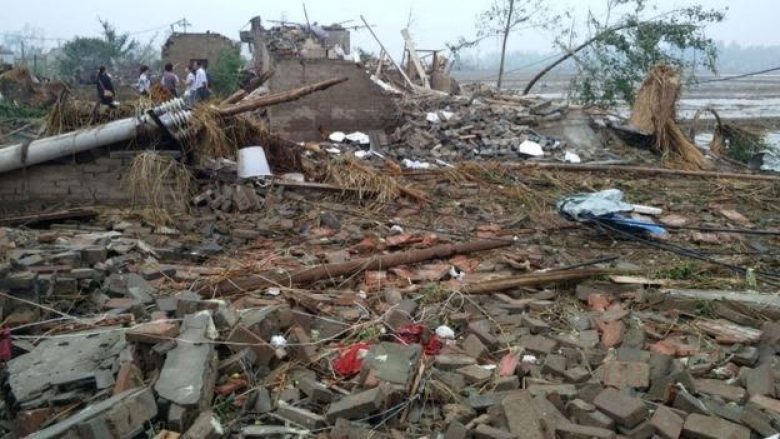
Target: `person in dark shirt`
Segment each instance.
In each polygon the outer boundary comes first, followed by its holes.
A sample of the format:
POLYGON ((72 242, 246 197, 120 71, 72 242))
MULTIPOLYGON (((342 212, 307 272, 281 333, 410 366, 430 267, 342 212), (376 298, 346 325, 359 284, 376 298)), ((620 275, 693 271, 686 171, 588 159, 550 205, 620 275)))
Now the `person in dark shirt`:
POLYGON ((99 103, 114 108, 118 107, 115 101, 115 90, 111 79, 104 66, 100 66, 96 81, 97 85, 97 94, 99 103))
POLYGON ((162 78, 162 84, 165 89, 174 97, 178 97, 177 88, 179 81, 178 77, 173 71, 173 66, 170 62, 164 66, 164 72, 162 78))

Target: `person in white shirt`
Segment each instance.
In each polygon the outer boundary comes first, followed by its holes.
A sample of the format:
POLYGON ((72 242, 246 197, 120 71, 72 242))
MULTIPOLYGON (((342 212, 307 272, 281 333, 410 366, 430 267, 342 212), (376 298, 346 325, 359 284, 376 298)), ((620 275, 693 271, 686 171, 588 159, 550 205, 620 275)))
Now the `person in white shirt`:
POLYGON ((144 65, 140 69, 140 74, 136 88, 140 95, 149 96, 150 92, 151 84, 151 80, 148 73, 149 71, 149 67, 144 65))
POLYGON ((195 78, 193 86, 193 92, 195 96, 195 102, 203 101, 209 98, 210 94, 208 87, 208 77, 205 69, 199 62, 195 62, 195 78))
POLYGON ((184 96, 189 105, 193 105, 195 101, 195 91, 194 87, 195 81, 195 72, 193 66, 190 66, 186 68, 188 72, 185 81, 185 91, 184 96))

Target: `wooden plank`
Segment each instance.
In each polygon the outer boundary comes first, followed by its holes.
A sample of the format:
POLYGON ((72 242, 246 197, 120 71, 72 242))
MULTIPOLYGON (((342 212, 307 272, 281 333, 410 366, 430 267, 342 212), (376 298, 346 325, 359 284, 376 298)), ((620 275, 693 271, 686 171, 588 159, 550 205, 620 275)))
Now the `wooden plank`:
POLYGON ((67 220, 81 220, 90 219, 96 216, 97 212, 91 209, 68 209, 70 210, 65 210, 13 217, 10 218, 0 219, 0 225, 14 226, 19 225, 29 225, 41 223, 53 222, 67 220))
POLYGON ((661 291, 662 295, 671 300, 677 300, 697 302, 720 301, 731 302, 741 304, 754 309, 759 309, 765 311, 780 312, 780 297, 775 294, 768 294, 746 291, 703 290, 686 290, 670 289, 661 291))
POLYGON ((422 65, 422 62, 417 54, 415 46, 408 29, 403 29, 401 33, 405 41, 406 47, 409 53, 410 58, 412 61, 415 68, 423 83, 423 87, 430 90, 430 82, 428 77, 422 65))
POLYGON ((724 319, 711 320, 703 319, 695 322, 694 325, 701 330, 711 336, 715 337, 719 343, 730 344, 754 344, 758 342, 763 334, 763 332, 756 329, 738 325, 724 319))

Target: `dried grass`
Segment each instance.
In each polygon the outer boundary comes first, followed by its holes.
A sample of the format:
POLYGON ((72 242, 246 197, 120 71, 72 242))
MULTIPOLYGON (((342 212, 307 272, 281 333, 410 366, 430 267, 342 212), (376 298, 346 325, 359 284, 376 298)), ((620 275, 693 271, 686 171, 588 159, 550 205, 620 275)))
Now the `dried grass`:
POLYGON ((327 164, 324 178, 326 182, 331 183, 349 190, 343 194, 357 194, 357 198, 362 201, 371 200, 368 204, 372 208, 378 208, 388 204, 397 199, 402 193, 401 187, 395 178, 382 174, 375 170, 367 167, 352 158, 346 158, 342 160, 333 160, 327 164))
POLYGON ((451 170, 449 174, 451 179, 470 181, 495 186, 504 196, 518 201, 534 214, 540 214, 548 210, 554 204, 554 200, 549 199, 540 191, 531 188, 517 178, 513 171, 498 163, 489 163, 466 162, 458 165, 455 170, 451 170))
POLYGON ((159 105, 170 100, 174 98, 173 94, 164 87, 163 87, 161 83, 156 83, 150 87, 150 99, 154 105, 159 105))
POLYGON ((131 165, 130 169, 123 182, 132 197, 134 204, 142 206, 140 214, 147 221, 154 224, 163 225, 172 224, 175 215, 188 212, 192 177, 187 167, 169 156, 164 156, 152 151, 147 151, 136 156, 131 165))
POLYGON ((143 109, 144 103, 140 101, 135 104, 122 104, 115 109, 89 102, 74 100, 70 99, 68 95, 62 95, 55 103, 45 118, 45 135, 51 136, 87 128, 125 118, 133 117, 139 114, 143 109))
POLYGON ((679 97, 681 86, 680 73, 678 69, 667 65, 657 65, 649 73, 638 93, 632 109, 631 123, 643 134, 655 136, 655 147, 663 156, 664 161, 667 166, 680 169, 697 170, 710 169, 712 165, 694 143, 685 134, 676 121, 676 104, 679 97))

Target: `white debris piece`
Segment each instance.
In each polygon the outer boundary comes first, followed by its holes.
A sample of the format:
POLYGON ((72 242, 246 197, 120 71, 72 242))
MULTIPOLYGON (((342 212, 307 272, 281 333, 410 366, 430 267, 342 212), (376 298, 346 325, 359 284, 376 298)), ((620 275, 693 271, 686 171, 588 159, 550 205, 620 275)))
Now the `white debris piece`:
POLYGON ((443 110, 439 112, 440 117, 447 121, 448 121, 456 114, 454 113, 449 111, 443 110))
POLYGON ((275 348, 283 348, 287 346, 287 341, 285 337, 281 335, 276 335, 272 336, 270 341, 271 345, 275 348))
POLYGON ((662 209, 650 206, 641 205, 633 204, 633 212, 638 214, 647 215, 653 215, 655 216, 660 215, 664 212, 662 209))
POLYGON ((393 225, 390 229, 390 235, 398 235, 403 234, 404 230, 401 226, 397 225, 393 225))
POLYGON ((346 138, 346 134, 342 132, 338 131, 334 132, 329 135, 329 140, 340 143, 343 142, 346 138))
POLYGON ((575 153, 567 151, 566 153, 565 151, 564 161, 568 163, 578 164, 581 163, 581 159, 579 155, 575 153))
POLYGON ((401 163, 405 168, 412 169, 429 169, 433 166, 429 163, 416 160, 403 159, 401 163))
POLYGON ((331 148, 327 148, 326 151, 327 152, 331 154, 337 155, 341 153, 341 152, 338 148, 332 147, 331 148))
POLYGON ((463 281, 465 277, 465 273, 454 266, 450 266, 449 274, 451 278, 459 281, 463 281))
POLYGON ((520 144, 518 148, 518 152, 529 156, 536 157, 544 157, 544 152, 540 144, 529 140, 527 140, 520 144))
POLYGON ((346 139, 353 143, 364 145, 370 144, 370 140, 368 135, 358 131, 357 131, 347 135, 346 134, 346 139))
POLYGON ((527 354, 528 355, 523 355, 521 362, 527 364, 538 364, 539 361, 537 357, 533 355, 527 354))
POLYGON ((431 123, 433 123, 435 124, 440 122, 441 121, 439 117, 436 113, 432 112, 428 112, 426 116, 426 120, 431 123))
POLYGON ((455 337, 455 333, 453 329, 446 325, 442 325, 438 327, 437 327, 435 331, 436 334, 439 338, 447 340, 454 339, 455 337))
POLYGON ((273 296, 278 296, 282 293, 281 292, 280 288, 274 287, 272 287, 267 289, 266 294, 273 296))
POLYGON ((372 152, 368 151, 359 150, 354 152, 354 156, 359 159, 364 159, 370 156, 372 152))
POLYGON ((373 75, 369 78, 376 84, 386 92, 399 95, 403 94, 402 92, 391 85, 385 82, 378 78, 374 75, 373 75))

